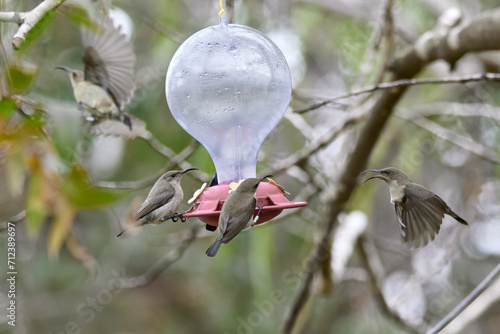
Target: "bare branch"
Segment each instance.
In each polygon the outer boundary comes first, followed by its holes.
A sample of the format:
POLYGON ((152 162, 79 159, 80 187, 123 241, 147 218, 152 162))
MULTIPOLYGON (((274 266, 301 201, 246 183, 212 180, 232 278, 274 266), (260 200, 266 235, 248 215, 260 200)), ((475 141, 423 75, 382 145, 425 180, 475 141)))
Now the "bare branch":
POLYGON ((18 31, 14 34, 12 42, 14 49, 18 49, 22 46, 26 39, 27 34, 40 22, 45 15, 57 9, 65 0, 45 0, 36 7, 30 11, 25 13, 7 12, 0 13, 0 21, 9 22, 14 22, 20 25, 18 31))
POLYGON ((22 221, 26 218, 26 210, 24 210, 12 217, 7 221, 0 223, 0 232, 5 230, 9 227, 8 226, 9 223, 16 224, 22 221))
POLYGON ((359 89, 350 91, 335 97, 312 105, 303 109, 295 110, 293 111, 297 113, 303 113, 317 109, 337 101, 343 99, 363 94, 370 93, 380 90, 386 90, 394 88, 412 86, 435 84, 462 84, 471 82, 486 81, 500 81, 500 74, 496 73, 478 73, 473 75, 447 77, 434 79, 404 79, 391 82, 386 82, 373 85, 359 89))
POLYGON ((11 22, 16 23, 19 25, 25 20, 26 14, 27 13, 21 12, 0 12, 0 21, 5 22, 11 22))
POLYGON ((139 137, 147 141, 153 149, 162 155, 170 159, 174 158, 176 154, 172 149, 164 145, 155 138, 151 132, 147 131, 139 137))
MULTIPOLYGON (((397 86, 384 89, 377 97, 370 110, 353 150, 348 156, 343 170, 338 172, 339 178, 336 183, 337 187, 325 194, 324 216, 324 222, 321 228, 321 235, 308 258, 301 278, 301 282, 293 299, 289 311, 286 315, 283 329, 283 333, 292 333, 299 314, 309 298, 314 274, 326 259, 330 249, 328 241, 337 223, 338 214, 342 212, 346 204, 350 198, 356 185, 359 174, 364 168, 375 145, 384 127, 395 107, 402 97, 411 81, 407 81, 415 76, 429 63, 439 58, 452 62, 456 60, 466 53, 472 51, 500 49, 500 10, 494 10, 481 15, 465 24, 443 33, 442 27, 437 26, 435 30, 426 33, 411 47, 393 61, 391 65, 392 76, 391 81, 401 82, 397 86), (454 40, 449 38, 453 32, 454 40)), ((478 76, 482 80, 491 78, 492 74, 478 76)), ((498 76, 493 79, 498 80, 498 76)))
MULTIPOLYGON (((166 166, 152 176, 136 181, 123 181, 119 182, 109 181, 98 181, 94 182, 94 185, 104 188, 117 189, 140 189, 152 185, 162 175, 176 166, 179 166, 184 169, 194 167, 186 161, 186 158, 193 153, 193 152, 199 144, 197 141, 193 140, 184 150, 177 154, 168 147, 160 143, 157 139, 153 137, 151 133, 147 132, 150 136, 139 137, 148 141, 155 150, 169 159, 169 161, 166 166)), ((209 175, 198 170, 197 173, 190 175, 201 182, 206 182, 210 179, 209 175)))
POLYGON ((397 116, 410 121, 426 130, 447 141, 470 152, 491 162, 498 164, 500 163, 500 155, 492 149, 474 141, 473 140, 461 135, 447 129, 434 122, 422 117, 415 118, 399 115, 397 116))
POLYGON ((269 168, 262 172, 262 174, 277 174, 292 166, 299 165, 308 159, 312 155, 332 142, 337 137, 347 129, 360 122, 366 118, 367 114, 363 112, 352 116, 346 119, 339 125, 324 134, 313 142, 285 159, 280 160, 274 164, 269 168))
POLYGON ((199 231, 203 231, 200 229, 200 225, 193 225, 190 229, 190 234, 179 244, 173 249, 169 252, 163 258, 150 268, 148 269, 146 273, 140 276, 128 278, 122 278, 120 281, 120 285, 122 288, 129 289, 140 287, 151 283, 164 271, 171 265, 181 258, 186 250, 190 245, 197 237, 199 231))
POLYGON ((73 233, 69 233, 65 241, 68 252, 77 260, 81 262, 87 269, 91 275, 91 276, 95 275, 98 268, 98 263, 94 257, 82 246, 81 246, 76 238, 73 233))
POLYGON ((391 319, 409 332, 418 333, 417 329, 403 319, 396 311, 391 309, 387 303, 382 291, 381 286, 383 268, 380 264, 380 260, 373 244, 368 251, 367 246, 367 240, 363 237, 358 239, 356 246, 360 255, 365 268, 369 276, 376 300, 379 306, 379 309, 383 311, 387 317, 391 319))
POLYGON ((144 188, 153 184, 163 174, 169 170, 167 168, 163 168, 158 172, 154 175, 137 181, 117 181, 119 182, 111 181, 96 181, 92 183, 99 187, 113 189, 139 189, 144 188))
POLYGON ((375 83, 379 84, 382 82, 384 74, 387 70, 389 62, 393 56, 395 47, 394 44, 394 33, 393 10, 394 0, 385 0, 383 11, 383 15, 384 23, 382 31, 384 36, 385 46, 383 53, 383 57, 382 62, 379 68, 377 73, 375 83))
POLYGON ((162 35, 170 39, 180 45, 186 38, 186 37, 170 29, 162 23, 161 23, 157 20, 151 16, 147 15, 145 15, 142 20, 147 25, 153 30, 162 35))
MULTIPOLYGON (((436 102, 428 104, 424 104, 417 106, 411 108, 413 109, 400 109, 405 111, 405 115, 401 116, 403 118, 409 118, 411 114, 417 114, 421 117, 437 116, 441 116, 445 115, 448 116, 471 117, 480 117, 489 118, 496 122, 500 122, 500 108, 491 105, 486 103, 467 103, 441 102, 436 102)), ((396 114, 399 118, 400 113, 396 114)))
POLYGON ((489 287, 500 274, 500 264, 498 264, 480 283, 451 311, 440 321, 427 332, 427 334, 435 334, 441 331, 445 327, 454 319, 466 308, 481 294, 489 287))
POLYGON ((443 334, 453 334, 462 332, 470 323, 476 320, 482 316, 486 312, 496 303, 500 300, 500 281, 498 278, 488 289, 488 293, 483 293, 472 303, 456 318, 450 323, 446 327, 443 331, 443 334))

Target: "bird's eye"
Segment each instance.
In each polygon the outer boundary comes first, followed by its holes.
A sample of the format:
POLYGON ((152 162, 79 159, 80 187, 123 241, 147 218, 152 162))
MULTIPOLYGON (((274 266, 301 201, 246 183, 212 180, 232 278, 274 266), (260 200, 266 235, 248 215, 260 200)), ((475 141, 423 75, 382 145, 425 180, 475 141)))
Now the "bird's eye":
POLYGON ((72 73, 73 78, 76 78, 76 73, 72 73))
POLYGON ((389 171, 385 170, 387 171, 381 171, 382 174, 388 175, 389 173, 389 171))

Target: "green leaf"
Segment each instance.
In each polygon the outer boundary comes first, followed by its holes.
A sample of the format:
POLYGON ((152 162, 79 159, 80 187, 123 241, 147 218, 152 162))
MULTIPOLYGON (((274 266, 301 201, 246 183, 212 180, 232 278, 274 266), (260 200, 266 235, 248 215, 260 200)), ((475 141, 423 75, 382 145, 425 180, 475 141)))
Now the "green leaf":
POLYGON ((96 187, 88 183, 86 172, 79 166, 75 166, 71 172, 67 175, 65 177, 63 184, 63 191, 66 193, 71 204, 78 208, 88 209, 106 206, 114 202, 123 197, 123 192, 112 191, 96 187))
POLYGON ((66 15, 66 17, 78 25, 81 25, 93 29, 97 27, 95 22, 90 18, 87 11, 82 7, 78 5, 74 4, 72 5, 67 5, 61 8, 62 12, 66 15))
POLYGON ((29 69, 24 69, 20 67, 16 66, 9 66, 9 73, 8 77, 9 79, 9 83, 12 89, 19 93, 27 89, 31 83, 33 79, 34 75, 33 71, 29 69))
POLYGON ((2 117, 5 116, 8 118, 15 112, 16 105, 14 101, 10 99, 4 97, 0 99, 0 114, 2 117))

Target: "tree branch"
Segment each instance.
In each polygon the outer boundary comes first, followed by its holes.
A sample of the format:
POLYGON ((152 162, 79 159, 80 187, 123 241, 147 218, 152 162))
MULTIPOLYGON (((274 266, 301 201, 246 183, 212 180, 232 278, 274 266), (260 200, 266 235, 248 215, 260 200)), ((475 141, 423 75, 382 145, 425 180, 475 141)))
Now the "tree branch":
POLYGON ((7 221, 0 223, 0 233, 8 228, 8 223, 11 223, 16 224, 22 221, 26 218, 26 211, 24 210, 12 217, 7 221))
POLYGON ((10 22, 17 23, 19 26, 24 21, 26 17, 26 13, 22 12, 0 12, 0 21, 3 22, 10 22))
POLYGON ((404 320, 396 311, 392 310, 387 303, 382 291, 380 282, 383 280, 380 273, 384 270, 379 264, 380 260, 373 244, 368 251, 366 247, 367 240, 363 237, 362 237, 357 240, 357 244, 356 246, 358 251, 361 256, 361 259, 368 274, 370 279, 371 285, 373 289, 375 297, 380 309, 384 312, 386 316, 405 329, 418 334, 418 330, 404 320))
POLYGON ((500 300, 500 281, 498 278, 494 283, 490 285, 488 289, 488 293, 484 293, 482 294, 464 310, 460 314, 460 315, 447 325, 443 333, 450 334, 459 333, 471 323, 479 318, 493 306, 496 303, 500 300))
POLYGON ((45 15, 57 9, 65 0, 45 0, 29 12, 24 12, 19 13, 15 12, 0 12, 0 21, 9 22, 14 22, 19 24, 19 30, 14 34, 12 42, 14 49, 20 49, 25 41, 27 35, 42 19, 45 15))
MULTIPOLYGON (((186 161, 186 158, 193 153, 193 152, 199 144, 196 140, 193 140, 184 150, 177 154, 168 147, 160 143, 157 139, 153 137, 151 133, 147 132, 151 136, 141 136, 141 138, 149 142, 153 149, 169 159, 169 161, 166 166, 159 171, 155 175, 136 181, 123 181, 119 182, 111 181, 98 181, 94 182, 94 185, 104 188, 117 189, 140 189, 154 184, 159 177, 176 166, 178 166, 184 169, 194 167, 186 161)), ((198 170, 196 174, 191 174, 191 176, 202 182, 206 182, 210 179, 209 175, 198 170)))
POLYGON ((268 174, 272 174, 274 175, 282 172, 292 166, 299 165, 308 159, 312 155, 332 142, 337 137, 347 129, 365 119, 367 115, 363 112, 351 116, 346 119, 338 126, 327 132, 305 147, 286 158, 278 161, 269 168, 262 172, 263 175, 268 174))
POLYGON ((500 264, 498 264, 480 283, 451 311, 440 321, 427 332, 427 334, 435 334, 441 331, 445 327, 454 319, 466 308, 481 294, 489 287, 500 274, 500 264))
POLYGON ((294 110, 295 113, 303 113, 317 109, 337 101, 343 99, 363 94, 370 93, 380 90, 386 90, 394 88, 412 86, 435 84, 459 84, 482 81, 500 81, 500 74, 496 73, 477 73, 472 75, 460 76, 455 76, 433 79, 405 79, 389 82, 381 83, 358 89, 350 91, 327 100, 314 104, 302 109, 294 110))
POLYGON ((487 160, 496 164, 500 164, 500 156, 492 149, 474 141, 473 140, 461 135, 447 129, 434 122, 422 117, 417 118, 398 115, 396 116, 410 121, 424 129, 447 141, 472 153, 487 160))
MULTIPOLYGON (((369 111, 367 120, 362 128, 355 146, 351 154, 349 154, 343 170, 339 172, 339 176, 336 189, 331 189, 325 202, 324 224, 321 228, 321 237, 316 243, 312 252, 308 258, 301 278, 301 282, 289 310, 285 316, 285 320, 283 328, 283 333, 292 333, 297 319, 309 297, 314 274, 327 257, 329 251, 328 242, 332 232, 337 224, 337 215, 342 212, 356 185, 359 174, 365 166, 376 143, 395 107, 407 89, 408 85, 399 85, 382 91, 369 111)), ((450 61, 469 52, 483 50, 479 47, 484 45, 484 50, 500 49, 500 10, 494 10, 476 18, 456 29, 448 30, 448 33, 443 33, 442 25, 425 34, 410 48, 396 59, 391 65, 392 76, 390 81, 396 81, 410 79, 416 75, 430 62, 439 58, 450 61), (435 48, 445 48, 461 51, 459 52, 448 53, 444 52, 437 53, 435 48), (471 39, 481 39, 481 43, 474 41, 468 49, 467 42, 471 39), (450 46, 449 39, 452 30, 454 38, 450 46), (475 26, 480 26, 482 29, 480 34, 475 26)), ((447 10, 442 17, 448 15, 447 10)))
POLYGON ((140 287, 151 283, 164 271, 171 265, 181 258, 184 253, 189 246, 197 237, 199 231, 203 231, 201 230, 199 225, 193 225, 190 230, 189 235, 179 244, 173 249, 169 252, 158 262, 148 269, 146 273, 140 276, 128 278, 122 278, 120 281, 120 285, 122 288, 129 289, 140 287))
MULTIPOLYGON (((491 105, 486 103, 468 103, 442 102, 435 102, 433 103, 416 106, 411 109, 400 109, 406 111, 402 118, 409 118, 415 111, 420 117, 439 116, 449 116, 472 117, 477 117, 490 118, 496 123, 500 122, 500 108, 491 105)), ((400 113, 396 114, 399 118, 400 113)))

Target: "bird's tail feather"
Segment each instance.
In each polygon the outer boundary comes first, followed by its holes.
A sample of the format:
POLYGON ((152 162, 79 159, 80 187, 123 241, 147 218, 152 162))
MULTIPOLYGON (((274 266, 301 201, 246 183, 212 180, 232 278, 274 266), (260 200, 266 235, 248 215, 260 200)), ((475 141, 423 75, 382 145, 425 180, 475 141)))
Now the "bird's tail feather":
POLYGON ((121 111, 120 110, 123 119, 123 123, 128 126, 131 131, 132 129, 132 125, 130 117, 125 113, 121 111))
POLYGON ((211 246, 207 249, 206 254, 206 255, 210 257, 214 257, 217 253, 222 243, 222 239, 217 238, 211 246))
POLYGON ((469 225, 468 223, 454 212, 450 210, 450 212, 448 214, 460 223, 465 225, 469 225))

